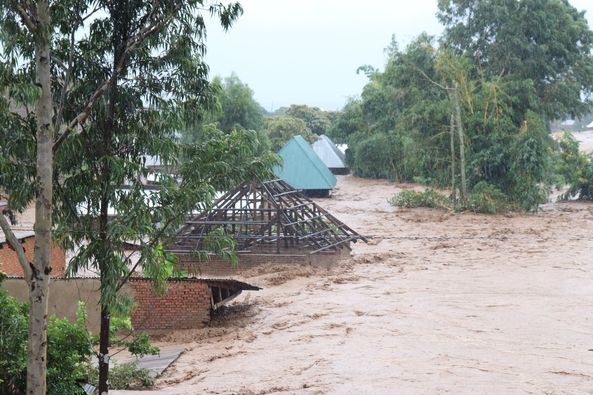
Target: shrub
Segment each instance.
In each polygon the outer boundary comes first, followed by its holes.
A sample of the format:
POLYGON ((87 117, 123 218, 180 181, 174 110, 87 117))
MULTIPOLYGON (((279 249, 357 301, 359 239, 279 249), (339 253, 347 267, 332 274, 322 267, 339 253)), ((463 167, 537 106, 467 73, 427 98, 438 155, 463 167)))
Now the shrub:
POLYGON ((86 310, 83 302, 78 302, 77 321, 73 324, 66 319, 59 319, 54 316, 50 317, 48 325, 47 385, 47 394, 69 394, 80 395, 80 383, 86 381, 87 368, 90 356, 94 354, 92 337, 86 329, 86 310))
MULTIPOLYGON (((143 387, 150 387, 154 385, 155 381, 147 368, 139 368, 137 362, 129 362, 131 363, 114 364, 110 367, 109 376, 110 389, 117 390, 122 390, 143 387)), ((98 367, 92 367, 89 371, 89 382, 96 386, 98 382, 98 367)))
POLYGON ((481 181, 474 186, 473 188, 467 204, 467 208, 475 212, 490 214, 493 214, 510 210, 511 206, 508 202, 506 195, 502 193, 499 189, 494 186, 483 181, 481 181))
POLYGON ((428 189, 423 192, 419 192, 408 190, 403 191, 397 194, 390 200, 390 204, 397 207, 414 208, 418 207, 437 208, 449 208, 449 201, 447 197, 438 192, 433 189, 428 189))
MULTIPOLYGON (((92 347, 92 339, 85 327, 86 321, 83 304, 80 304, 77 315, 77 322, 73 324, 65 319, 58 319, 53 315, 48 322, 47 379, 47 394, 64 395, 74 394, 78 395, 82 392, 79 383, 85 380, 88 361, 93 352, 92 347)), ((0 394, 24 394, 26 385, 26 370, 28 323, 28 306, 9 296, 5 291, 0 289, 0 394)))
POLYGON ((568 185, 568 190, 561 198, 568 199, 575 197, 582 200, 593 200, 593 159, 590 155, 579 152, 579 144, 571 134, 566 133, 558 140, 559 150, 556 167, 556 171, 568 185))
POLYGON ((27 340, 28 332, 27 310, 26 305, 7 295, 6 291, 0 289, 0 395, 17 394, 24 394, 26 385, 27 340))
POLYGON ((385 178, 396 181, 411 181, 413 177, 416 165, 411 160, 413 156, 411 152, 414 143, 412 139, 401 133, 392 132, 388 134, 378 133, 350 145, 352 150, 348 155, 347 159, 354 174, 361 177, 378 178, 385 178))

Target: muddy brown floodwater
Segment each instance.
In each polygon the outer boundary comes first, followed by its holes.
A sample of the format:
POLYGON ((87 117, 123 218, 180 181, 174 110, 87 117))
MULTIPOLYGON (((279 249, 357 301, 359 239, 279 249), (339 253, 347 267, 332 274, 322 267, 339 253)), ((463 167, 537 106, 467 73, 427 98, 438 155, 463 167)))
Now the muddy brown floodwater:
POLYGON ((418 187, 340 175, 338 189, 332 198, 317 202, 362 234, 372 236, 369 244, 354 244, 351 257, 332 269, 268 267, 250 275, 248 281, 265 287, 261 292, 247 292, 208 328, 174 333, 162 339, 162 344, 184 344, 187 350, 165 372, 151 393, 160 394, 487 394, 593 394, 593 205, 577 202, 550 204, 537 214, 493 216, 422 209, 395 209, 386 202, 398 189, 418 187))

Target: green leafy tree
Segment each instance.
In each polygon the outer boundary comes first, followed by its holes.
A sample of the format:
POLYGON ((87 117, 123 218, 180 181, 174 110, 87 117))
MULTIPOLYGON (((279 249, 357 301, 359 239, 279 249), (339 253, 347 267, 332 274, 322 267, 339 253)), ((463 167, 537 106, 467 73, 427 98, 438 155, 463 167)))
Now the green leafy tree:
POLYGON ((342 110, 338 114, 329 131, 329 136, 337 143, 349 143, 353 135, 360 132, 364 133, 367 129, 367 124, 364 119, 361 101, 356 99, 350 98, 342 110))
POLYGON ((383 177, 403 181, 416 181, 442 187, 450 184, 453 198, 461 197, 461 206, 467 206, 470 193, 477 184, 489 186, 478 191, 499 191, 488 196, 505 196, 505 207, 535 208, 545 197, 551 177, 552 145, 541 116, 535 111, 539 108, 536 87, 528 80, 516 80, 498 76, 490 77, 469 57, 435 45, 432 37, 422 34, 401 52, 393 41, 388 50, 389 57, 384 72, 367 67, 363 68, 370 81, 363 89, 360 100, 350 102, 332 127, 331 134, 338 141, 345 141, 349 146, 347 157, 354 173, 366 177, 383 177))
POLYGON ((312 133, 319 135, 327 134, 331 126, 330 114, 316 107, 310 107, 306 105, 292 105, 286 110, 285 115, 291 116, 303 120, 312 133))
MULTIPOLYGON (((49 0, 40 0, 33 2, 0 2, 0 38, 4 53, 0 68, 0 90, 3 94, 0 107, 5 112, 0 119, 2 128, 13 127, 29 129, 36 138, 29 148, 34 149, 35 155, 29 158, 26 170, 0 163, 0 185, 6 182, 7 169, 36 175, 29 193, 20 195, 11 194, 11 206, 17 210, 22 208, 35 197, 35 249, 33 262, 29 262, 4 215, 0 215, 0 226, 5 234, 8 242, 15 250, 28 285, 30 302, 27 365, 27 390, 29 394, 46 394, 46 375, 48 298, 51 267, 52 191, 53 170, 52 166, 53 140, 57 130, 52 118, 54 93, 52 89, 51 66, 52 23, 49 0), (33 105, 36 117, 19 117, 5 114, 8 107, 17 104, 33 105)), ((10 161, 11 156, 0 161, 10 161)))
POLYGON ((561 177, 564 184, 568 185, 568 189, 562 197, 565 199, 576 198, 583 200, 593 200, 593 157, 589 154, 580 152, 579 148, 579 144, 572 134, 568 133, 564 133, 558 140, 559 149, 558 152, 558 157, 556 161, 556 171, 561 177))
POLYGON ((228 133, 233 130, 260 130, 263 125, 263 117, 264 111, 260 104, 254 99, 253 92, 249 86, 241 81, 237 75, 234 73, 222 80, 218 77, 214 78, 213 85, 217 86, 218 92, 216 96, 219 102, 220 110, 214 115, 214 119, 218 122, 218 127, 223 131, 228 133))
POLYGON ((522 112, 532 109, 549 120, 560 119, 567 114, 576 117, 590 112, 593 89, 593 34, 588 25, 584 15, 564 0, 440 0, 438 17, 445 26, 444 42, 459 52, 472 58, 489 79, 497 76, 516 81, 529 80, 533 85, 538 101, 536 107, 524 108, 528 102, 518 90, 516 107, 523 107, 522 112))
POLYGON ((300 135, 307 141, 311 143, 317 140, 318 136, 313 134, 310 129, 306 126, 305 122, 301 119, 288 116, 275 116, 277 117, 266 118, 265 123, 264 130, 270 142, 272 151, 278 151, 292 136, 300 135))
POLYGON ((211 98, 203 103, 202 107, 193 109, 189 121, 181 130, 181 140, 185 143, 194 143, 199 141, 212 130, 221 130, 228 134, 234 130, 252 130, 257 131, 263 147, 268 145, 261 132, 264 122, 264 110, 258 102, 254 99, 252 90, 234 74, 223 79, 219 77, 214 78, 208 88, 211 98))

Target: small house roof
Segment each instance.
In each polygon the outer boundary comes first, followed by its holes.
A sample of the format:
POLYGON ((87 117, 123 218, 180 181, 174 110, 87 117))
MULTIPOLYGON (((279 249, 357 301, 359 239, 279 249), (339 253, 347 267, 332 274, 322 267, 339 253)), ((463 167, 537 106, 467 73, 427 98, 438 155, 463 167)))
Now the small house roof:
POLYGON ((274 167, 274 172, 277 177, 285 180, 296 189, 307 190, 323 190, 332 189, 336 186, 337 180, 328 168, 307 142, 299 135, 293 137, 282 147, 278 153, 283 158, 283 165, 274 167))
POLYGON ((327 135, 321 135, 319 139, 315 142, 312 145, 313 150, 320 158, 328 168, 333 169, 342 168, 346 168, 345 159, 345 155, 337 147, 331 140, 327 135))
POLYGON ((587 128, 593 128, 593 122, 589 123, 586 127, 587 128))

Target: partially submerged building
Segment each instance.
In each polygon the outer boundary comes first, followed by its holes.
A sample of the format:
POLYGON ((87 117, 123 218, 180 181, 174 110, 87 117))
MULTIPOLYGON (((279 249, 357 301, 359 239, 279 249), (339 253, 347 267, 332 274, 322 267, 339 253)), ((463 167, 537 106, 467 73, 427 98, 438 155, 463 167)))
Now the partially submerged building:
MULTIPOLYGON (((131 319, 135 330, 151 330, 155 331, 198 328, 208 324, 213 313, 246 290, 256 291, 262 289, 256 286, 232 279, 210 279, 196 278, 174 279, 168 281, 166 294, 154 294, 152 280, 145 278, 131 278, 123 287, 121 291, 134 299, 135 307, 131 314, 131 319)), ((75 321, 78 304, 74 302, 78 300, 84 301, 87 311, 87 327, 93 334, 98 334, 100 326, 100 282, 98 278, 79 277, 54 279, 50 282, 49 303, 49 313, 75 321)), ((12 296, 22 301, 28 301, 28 288, 23 277, 9 277, 3 281, 2 286, 12 296)))
POLYGON ((277 177, 284 180, 289 184, 296 189, 301 190, 308 196, 312 196, 327 197, 332 189, 336 187, 337 179, 311 147, 300 135, 291 138, 280 150, 277 154, 283 159, 283 165, 275 167, 274 172, 277 177))
POLYGON ((333 142, 327 135, 321 135, 319 139, 315 142, 312 145, 313 150, 319 157, 333 174, 342 175, 348 174, 349 170, 346 164, 346 159, 345 155, 333 142))
POLYGON ((188 220, 177 234, 173 243, 168 247, 169 251, 178 255, 182 266, 209 275, 232 275, 262 263, 299 264, 331 264, 350 252, 350 243, 366 239, 283 180, 279 179, 261 183, 243 184, 223 195, 215 202, 212 208, 188 220), (200 254, 209 249, 207 244, 212 241, 213 234, 223 235, 234 238, 239 257, 239 269, 233 269, 229 263, 213 257, 205 261, 200 259, 200 254))

